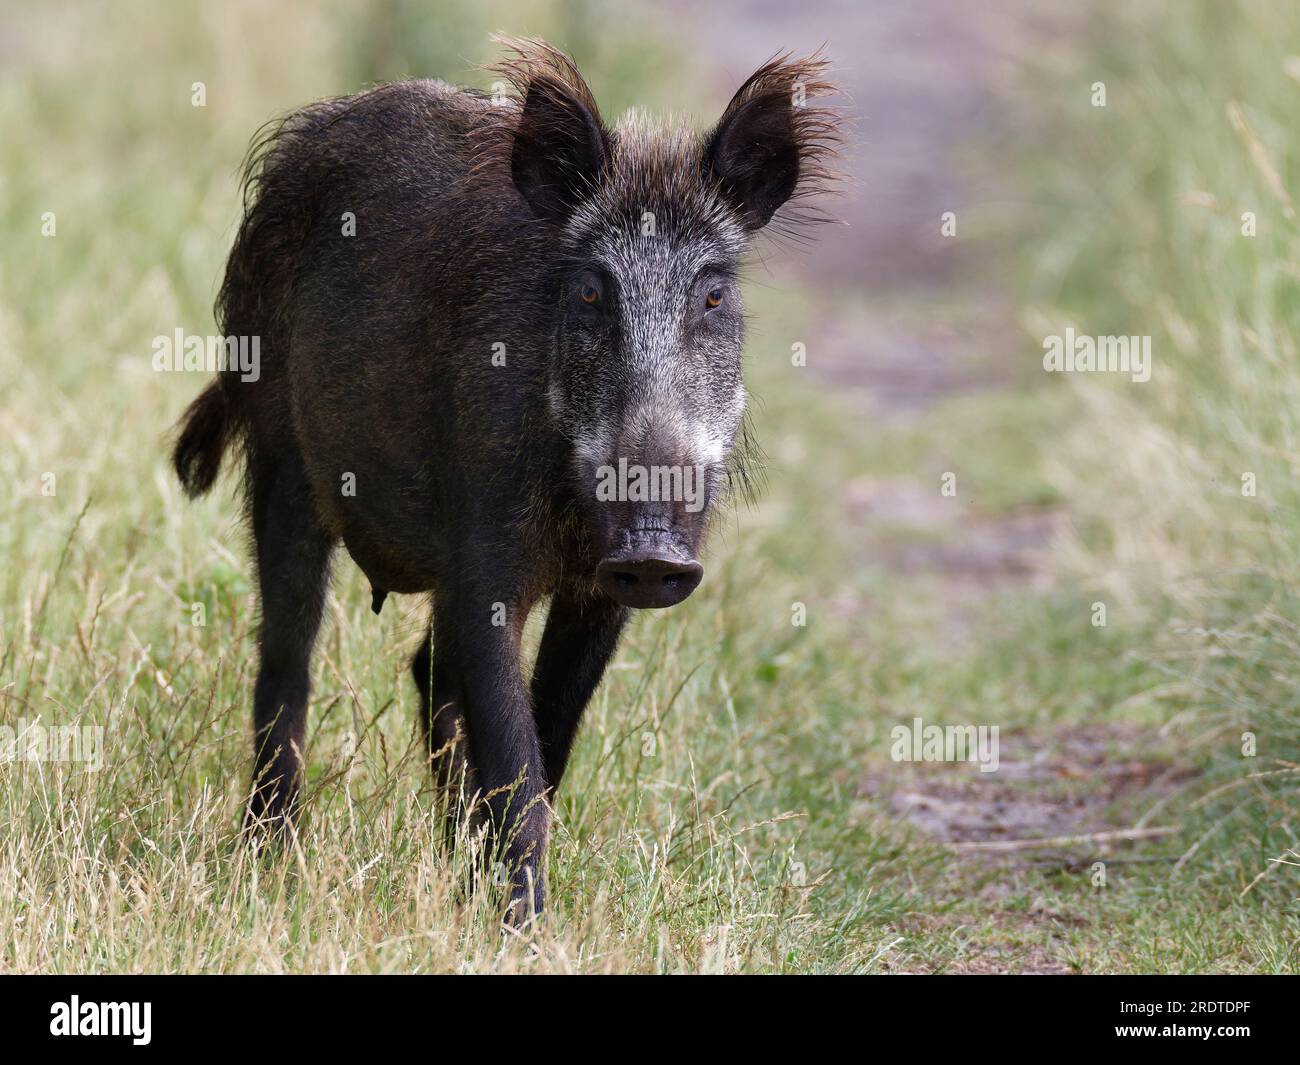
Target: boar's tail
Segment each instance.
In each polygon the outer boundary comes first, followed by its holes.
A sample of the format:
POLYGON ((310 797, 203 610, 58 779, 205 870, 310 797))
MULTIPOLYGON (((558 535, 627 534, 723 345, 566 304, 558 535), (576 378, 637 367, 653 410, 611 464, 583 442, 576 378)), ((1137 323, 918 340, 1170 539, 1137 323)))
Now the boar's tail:
POLYGON ((188 408, 181 421, 179 434, 173 454, 174 468, 186 494, 192 498, 206 493, 212 486, 218 474, 224 453, 233 439, 233 419, 228 408, 227 398, 219 380, 209 385, 188 408))

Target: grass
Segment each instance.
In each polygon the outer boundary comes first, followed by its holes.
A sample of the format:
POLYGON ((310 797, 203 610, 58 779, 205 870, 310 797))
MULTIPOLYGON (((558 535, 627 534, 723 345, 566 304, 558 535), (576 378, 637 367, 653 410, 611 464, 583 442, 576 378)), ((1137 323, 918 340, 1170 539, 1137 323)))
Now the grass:
POLYGON ((1296 265, 1300 234, 1290 197, 1300 159, 1285 117, 1300 95, 1300 18, 1271 4, 1190 5, 1188 18, 1160 19, 1157 32, 1140 32, 1109 15, 1096 25, 1088 78, 1107 82, 1110 102, 1081 121, 1078 108, 1057 167, 1040 168, 1043 218, 1052 218, 1052 236, 1036 251, 1027 320, 1094 321, 1096 332, 1123 331, 1152 334, 1157 366, 1149 388, 1080 388, 1085 415, 1063 442, 1058 484, 1088 520, 1069 557, 1071 572, 1091 579, 1146 615, 1145 657, 1172 685, 1171 718, 1208 772, 1188 817, 1189 859, 1234 890, 1266 895, 1272 917, 1294 930, 1296 914, 1295 772, 1300 771, 1300 726, 1294 702, 1296 565, 1300 541, 1294 459, 1298 428, 1294 340, 1299 308, 1296 265), (1073 462, 1107 424, 1127 427, 1102 464, 1073 462), (1206 41, 1219 41, 1215 62, 1207 62, 1206 41), (1256 753, 1244 754, 1249 733, 1256 753))
MULTIPOLYGON (((749 371, 770 478, 759 508, 729 518, 713 545, 705 587, 678 610, 638 618, 585 718, 548 853, 551 907, 545 926, 503 937, 490 903, 436 847, 438 813, 419 754, 409 656, 424 629, 421 603, 399 597, 376 619, 355 568, 339 565, 317 654, 309 749, 309 805, 298 843, 282 860, 252 861, 235 833, 247 778, 256 601, 231 480, 202 503, 184 503, 164 461, 166 431, 200 382, 150 369, 150 339, 177 328, 206 334, 215 282, 237 216, 236 164, 253 129, 286 106, 409 72, 482 80, 467 68, 491 56, 487 31, 544 32, 572 48, 610 110, 638 101, 711 113, 652 22, 614 23, 595 4, 476 5, 436 22, 417 4, 115 7, 69 4, 7 16, 14 54, 0 80, 7 196, 0 203, 0 435, 0 711, 0 719, 103 727, 104 768, 35 763, 0 766, 0 969, 8 971, 451 971, 455 972, 1294 971, 1300 927, 1293 870, 1271 861, 1295 848, 1292 777, 1247 777, 1300 764, 1292 678, 1300 641, 1294 625, 1295 230, 1262 160, 1288 185, 1295 165, 1285 122, 1300 86, 1287 72, 1300 24, 1276 5, 1243 5, 1225 29, 1213 3, 1184 19, 1144 6, 1135 26, 1098 15, 1061 64, 1017 66, 1035 124, 1016 176, 1028 201, 1019 333, 997 355, 968 346, 976 378, 1009 361, 1007 381, 946 397, 906 418, 865 422, 861 396, 789 364, 790 338, 813 337, 826 321, 973 322, 981 288, 869 303, 858 293, 755 284, 749 371), (1107 853, 1107 886, 1096 887, 1089 851, 1014 862, 960 857, 904 819, 872 782, 902 780, 888 757, 890 727, 911 719, 987 722, 1049 750, 1087 727, 1136 729, 1144 748, 1107 751, 1108 764, 1137 757, 1184 773, 1177 787, 1107 794, 1105 779, 1060 785, 1122 826, 1148 814, 1180 828, 1177 838, 1107 853), (956 581, 950 571, 904 560, 960 544, 971 529, 1041 512, 1056 520, 1037 581, 956 581), (1037 339, 1070 320, 1092 332, 1152 332, 1157 356, 1149 386, 1043 378, 1037 339), (882 487, 929 501, 935 520, 883 516, 868 503, 882 487), (1108 82, 1109 108, 1090 110, 1081 83, 1108 82), (934 502, 944 472, 957 473, 955 511, 934 502), (1240 238, 1235 218, 1247 205, 1259 214, 1259 236, 1240 238), (1255 731, 1261 755, 1245 764, 1238 734, 1255 731), (1242 471, 1257 473, 1259 495, 1240 497, 1242 471), (1096 600, 1110 608, 1105 629, 1089 623, 1096 600), (206 82, 207 107, 190 106, 193 82, 206 82), (45 211, 55 212, 57 236, 40 234, 45 211)), ((1036 799, 1044 785, 1009 782, 1009 794, 1036 799)))

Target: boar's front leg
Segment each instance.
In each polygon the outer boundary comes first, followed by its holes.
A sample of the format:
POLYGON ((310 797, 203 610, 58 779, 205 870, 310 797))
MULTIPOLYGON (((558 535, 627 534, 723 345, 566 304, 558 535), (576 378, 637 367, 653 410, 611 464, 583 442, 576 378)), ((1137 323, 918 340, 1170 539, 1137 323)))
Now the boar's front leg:
POLYGON ((546 783, 553 792, 557 788, 564 774, 576 731, 584 710, 618 644, 629 611, 601 593, 575 589, 561 589, 552 600, 536 662, 532 682, 532 698, 544 762, 546 783))
POLYGON ((468 566, 455 596, 456 640, 462 708, 477 785, 489 813, 494 858, 510 879, 510 907, 506 920, 517 924, 528 920, 530 904, 539 915, 544 906, 543 864, 548 832, 549 812, 545 802, 545 782, 540 745, 520 662, 520 639, 529 604, 518 594, 502 593, 500 578, 486 576, 495 566, 468 566))

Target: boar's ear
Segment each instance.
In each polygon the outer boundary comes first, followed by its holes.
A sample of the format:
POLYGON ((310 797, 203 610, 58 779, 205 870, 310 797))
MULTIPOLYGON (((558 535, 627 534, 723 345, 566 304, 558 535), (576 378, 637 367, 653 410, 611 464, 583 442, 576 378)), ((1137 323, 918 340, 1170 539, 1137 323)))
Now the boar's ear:
POLYGON ((511 75, 524 100, 514 132, 510 155, 510 168, 514 186, 539 216, 560 224, 597 184, 609 150, 609 139, 592 95, 571 59, 539 41, 510 42, 518 57, 504 67, 511 75))
POLYGON ((747 230, 756 231, 769 223, 776 211, 789 201, 822 192, 835 176, 826 165, 839 141, 837 115, 833 111, 813 105, 814 98, 835 91, 822 77, 828 65, 819 53, 803 60, 780 55, 758 69, 738 90, 715 127, 703 138, 702 161, 706 176, 717 183, 722 194, 739 215, 747 230))

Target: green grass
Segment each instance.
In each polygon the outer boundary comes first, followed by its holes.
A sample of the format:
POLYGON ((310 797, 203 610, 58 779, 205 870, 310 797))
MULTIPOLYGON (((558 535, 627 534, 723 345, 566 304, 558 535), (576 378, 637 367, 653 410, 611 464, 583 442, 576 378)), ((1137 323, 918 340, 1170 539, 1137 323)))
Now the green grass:
POLYGON ((420 4, 350 5, 55 5, 7 17, 15 44, 0 80, 6 196, 0 200, 0 558, 0 719, 103 726, 106 763, 98 772, 50 763, 0 766, 0 969, 79 971, 974 971, 1294 971, 1300 926, 1293 869, 1269 861, 1296 845, 1292 776, 1245 781, 1246 772, 1300 764, 1293 691, 1300 640, 1295 627, 1295 231, 1226 109, 1236 99, 1286 184, 1296 167, 1287 124, 1300 89, 1283 64, 1300 46, 1300 22, 1274 5, 1244 6, 1225 30, 1212 3, 1178 19, 1157 8, 1149 33, 1097 18, 1064 65, 1018 68, 1032 135, 1016 158, 1025 201, 1021 333, 964 356, 1007 379, 893 420, 873 420, 860 397, 789 363, 790 339, 813 337, 827 315, 977 327, 978 278, 944 295, 864 301, 861 292, 753 286, 749 375, 770 481, 758 507, 727 519, 711 547, 706 585, 681 609, 638 618, 585 719, 548 853, 551 908, 545 926, 503 937, 488 891, 459 892, 468 870, 442 854, 406 666, 425 619, 417 598, 398 598, 376 619, 355 567, 339 565, 317 654, 308 756, 309 802, 299 844, 280 860, 252 861, 236 835, 247 776, 256 601, 231 478, 201 503, 184 503, 165 463, 167 430, 201 381, 149 368, 153 335, 209 331, 211 298, 237 215, 236 165, 254 128, 294 104, 406 73, 487 82, 468 68, 493 56, 487 32, 544 33, 572 49, 611 111, 634 102, 715 114, 651 19, 615 21, 596 4, 470 5, 434 20, 420 4), (1115 760, 1150 757, 1186 771, 1178 787, 1104 796, 1105 781, 1065 781, 1062 794, 1108 797, 1108 824, 1176 824, 1178 836, 1106 852, 1107 886, 1093 886, 1088 848, 1039 862, 961 857, 906 822, 871 782, 900 780, 888 753, 891 726, 912 719, 987 723, 1051 747, 1086 726, 1142 729, 1150 749, 1114 751, 1115 760), (908 551, 959 547, 971 528, 1048 512, 1058 519, 1037 580, 963 583, 941 567, 902 565, 908 551), (1043 379, 1038 339, 1068 321, 1087 331, 1154 333, 1157 373, 1148 386, 1043 379), (861 502, 882 485, 926 502, 928 519, 881 515, 861 502), (1110 107, 1089 109, 1083 87, 1106 79, 1110 107), (1245 206, 1259 212, 1259 237, 1233 235, 1245 206), (1259 734, 1259 758, 1233 756, 1245 727, 1259 734), (944 472, 957 473, 955 513, 938 496, 944 472), (1259 497, 1239 497, 1241 471, 1258 473, 1259 497), (1210 192, 1218 208, 1184 206, 1187 190, 1210 192), (192 82, 207 83, 208 107, 190 106, 192 82), (1109 604, 1105 629, 1088 620, 1096 600, 1109 604), (44 211, 57 214, 57 237, 40 235, 44 211))

